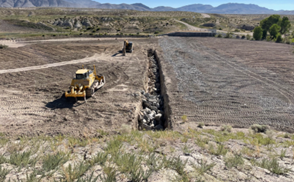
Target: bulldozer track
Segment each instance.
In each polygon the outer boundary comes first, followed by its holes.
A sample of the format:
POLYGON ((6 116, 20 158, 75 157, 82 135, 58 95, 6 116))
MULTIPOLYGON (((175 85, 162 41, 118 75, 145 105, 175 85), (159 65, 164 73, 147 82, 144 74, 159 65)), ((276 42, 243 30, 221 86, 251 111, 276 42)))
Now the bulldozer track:
MULTIPOLYGON (((292 101, 293 99, 293 92, 291 92, 287 89, 280 85, 276 82, 267 78, 263 77, 252 71, 251 71, 247 68, 241 67, 235 63, 234 63, 228 59, 223 58, 219 55, 216 54, 211 51, 208 51, 209 55, 213 57, 215 59, 221 60, 234 69, 264 84, 273 89, 274 89, 288 100, 289 104, 289 107, 291 107, 293 103, 292 101)), ((200 40, 199 43, 201 44, 200 40)))

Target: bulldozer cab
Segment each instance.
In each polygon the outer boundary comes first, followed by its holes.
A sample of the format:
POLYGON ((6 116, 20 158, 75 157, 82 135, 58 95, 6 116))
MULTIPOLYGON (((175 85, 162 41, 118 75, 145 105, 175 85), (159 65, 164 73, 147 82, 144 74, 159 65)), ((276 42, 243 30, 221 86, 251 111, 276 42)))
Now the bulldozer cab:
POLYGON ((131 50, 132 48, 132 42, 128 42, 126 46, 127 51, 128 50, 131 50))
POLYGON ((81 69, 77 71, 75 77, 75 79, 87 79, 92 72, 93 71, 90 71, 86 69, 81 69))

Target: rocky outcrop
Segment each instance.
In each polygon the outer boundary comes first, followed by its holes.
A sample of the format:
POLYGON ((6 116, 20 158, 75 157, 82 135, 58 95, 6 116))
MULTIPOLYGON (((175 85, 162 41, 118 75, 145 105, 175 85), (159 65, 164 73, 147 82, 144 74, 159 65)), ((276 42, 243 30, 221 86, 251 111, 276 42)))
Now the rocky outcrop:
POLYGON ((163 120, 163 98, 160 94, 160 84, 159 67, 154 55, 149 56, 148 84, 147 92, 141 91, 142 97, 142 102, 143 108, 140 112, 138 119, 139 125, 139 129, 144 130, 162 130, 164 125, 163 120))

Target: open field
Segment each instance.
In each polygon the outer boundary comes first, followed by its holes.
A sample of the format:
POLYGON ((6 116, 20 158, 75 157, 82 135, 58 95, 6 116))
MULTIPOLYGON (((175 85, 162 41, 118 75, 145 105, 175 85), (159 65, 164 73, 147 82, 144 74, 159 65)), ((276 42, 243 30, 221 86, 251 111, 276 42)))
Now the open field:
POLYGON ((2 94, 1 105, 1 118, 8 121, 2 124, 2 131, 18 135, 24 132, 32 131, 28 128, 35 127, 34 133, 46 133, 50 131, 51 134, 72 132, 76 130, 72 125, 68 125, 68 121, 74 121, 80 130, 93 127, 93 131, 102 128, 114 130, 118 126, 114 123, 123 123, 134 126, 135 120, 141 101, 131 94, 144 90, 145 80, 144 75, 147 70, 147 50, 151 48, 157 48, 164 70, 163 75, 169 79, 162 86, 167 87, 170 107, 170 116, 172 125, 176 128, 176 123, 181 120, 182 116, 186 115, 191 122, 202 122, 212 124, 230 124, 237 127, 248 127, 254 123, 269 125, 277 129, 293 131, 293 91, 294 83, 292 77, 294 72, 291 61, 293 57, 293 46, 289 45, 264 42, 255 42, 244 40, 208 38, 181 38, 135 39, 136 51, 124 58, 118 52, 121 48, 121 39, 90 39, 85 38, 80 41, 71 42, 78 39, 63 39, 56 40, 17 42, 24 47, 3 49, 0 53, 2 69, 0 73, 2 94), (96 63, 98 71, 106 76, 107 80, 106 86, 85 104, 68 104, 61 96, 68 87, 73 73, 82 64, 89 67, 96 63), (55 127, 60 124, 64 127, 55 127))
POLYGON ((294 131, 294 106, 293 108, 294 96, 292 91, 294 88, 294 82, 292 78, 294 73, 294 68, 292 64, 293 56, 293 46, 289 45, 263 42, 255 42, 244 40, 223 39, 209 38, 176 38, 167 38, 158 40, 162 50, 162 55, 168 82, 167 87, 169 91, 172 123, 182 122, 181 116, 186 115, 189 121, 219 124, 229 123, 233 126, 244 127, 248 127, 255 123, 269 125, 281 130, 294 131))

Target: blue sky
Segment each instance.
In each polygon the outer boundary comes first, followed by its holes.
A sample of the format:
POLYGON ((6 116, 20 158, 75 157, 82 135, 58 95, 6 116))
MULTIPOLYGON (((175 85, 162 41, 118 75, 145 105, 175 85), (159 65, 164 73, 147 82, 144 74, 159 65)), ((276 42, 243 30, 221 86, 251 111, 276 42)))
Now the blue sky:
POLYGON ((265 7, 270 9, 279 10, 294 10, 294 0, 242 0, 226 1, 222 0, 206 0, 204 1, 182 0, 134 0, 94 0, 103 3, 109 3, 116 4, 125 3, 129 4, 136 3, 142 3, 150 7, 162 6, 179 7, 186 5, 193 4, 209 4, 215 7, 221 4, 227 3, 231 2, 232 3, 256 4, 262 7, 265 7))

